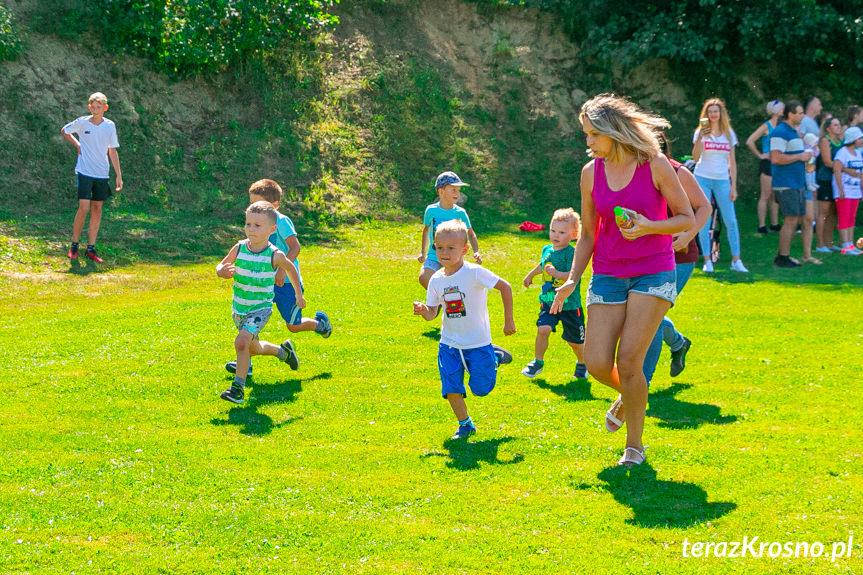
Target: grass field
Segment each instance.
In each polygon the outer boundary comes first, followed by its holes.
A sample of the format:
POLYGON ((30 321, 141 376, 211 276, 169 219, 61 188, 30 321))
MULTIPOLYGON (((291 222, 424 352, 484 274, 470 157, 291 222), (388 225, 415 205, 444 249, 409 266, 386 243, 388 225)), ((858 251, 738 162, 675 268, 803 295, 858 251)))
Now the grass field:
MULTIPOLYGON (((861 515, 861 406, 863 260, 831 255, 822 267, 776 271, 770 264, 777 238, 744 237, 744 260, 753 273, 745 278, 723 270, 711 279, 697 270, 670 316, 694 342, 683 375, 670 380, 665 349, 652 389, 645 432, 649 464, 629 471, 615 467, 624 437, 605 433, 602 421, 613 392, 593 380, 587 385, 570 381, 574 363, 569 349, 554 335, 542 377, 528 381, 518 371, 532 357, 537 290, 520 286, 547 237, 513 232, 479 233, 486 265, 514 285, 517 334, 504 339, 499 296, 490 296, 493 336, 517 356, 514 364, 502 368, 497 389, 487 398, 467 400, 480 432, 465 443, 448 440, 456 423, 440 393, 435 361, 439 322, 426 322, 411 314, 411 301, 423 297, 416 276, 419 225, 371 224, 364 229, 340 229, 327 244, 306 244, 300 257, 310 310, 327 310, 337 329, 328 341, 310 333, 293 336, 302 364, 296 373, 271 358, 258 359, 244 406, 235 407, 217 398, 231 381, 221 365, 232 357, 233 326, 229 317, 230 283, 214 276, 215 260, 172 266, 144 263, 100 270, 91 264, 74 268, 53 259, 54 273, 2 273, 0 362, 7 376, 0 412, 0 573, 598 573, 863 573, 861 515), (824 544, 824 557, 740 558, 685 558, 683 542, 738 542, 758 536, 760 542, 824 544), (854 537, 850 554, 831 560, 833 542, 845 542, 854 537)), ((264 338, 280 342, 288 331, 273 319, 264 338)))

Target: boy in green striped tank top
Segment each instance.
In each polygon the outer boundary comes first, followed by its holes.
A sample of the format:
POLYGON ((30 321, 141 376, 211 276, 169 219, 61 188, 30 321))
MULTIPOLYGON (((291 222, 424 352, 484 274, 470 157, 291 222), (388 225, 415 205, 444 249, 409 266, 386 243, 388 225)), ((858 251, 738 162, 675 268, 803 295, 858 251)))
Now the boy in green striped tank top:
POLYGON ((230 389, 221 393, 220 398, 239 404, 243 402, 246 376, 253 355, 272 355, 289 364, 292 369, 297 369, 298 359, 289 339, 279 345, 260 340, 258 336, 271 316, 276 272, 280 269, 284 270, 295 292, 297 307, 304 308, 305 304, 296 267, 285 254, 269 242, 269 238, 276 228, 277 213, 273 205, 265 201, 257 201, 246 209, 244 230, 247 238, 237 243, 217 266, 216 271, 218 276, 227 279, 233 278, 232 318, 239 332, 234 343, 237 356, 237 371, 230 389))

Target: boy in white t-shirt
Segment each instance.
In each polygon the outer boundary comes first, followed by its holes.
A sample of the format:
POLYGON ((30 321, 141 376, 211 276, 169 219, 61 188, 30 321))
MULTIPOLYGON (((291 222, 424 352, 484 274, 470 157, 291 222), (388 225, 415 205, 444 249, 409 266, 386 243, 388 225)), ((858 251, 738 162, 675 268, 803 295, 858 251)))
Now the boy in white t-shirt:
POLYGON ((473 395, 484 396, 491 392, 495 385, 498 365, 512 362, 512 354, 500 347, 492 344, 487 298, 489 288, 501 291, 504 313, 504 333, 509 336, 516 332, 513 316, 513 300, 511 285, 484 267, 463 261, 468 249, 468 229, 462 221, 450 220, 438 226, 434 238, 437 257, 442 266, 429 280, 426 303, 415 301, 413 305, 415 315, 419 315, 430 321, 437 316, 439 308, 443 306, 441 337, 438 356, 438 364, 442 386, 442 396, 448 400, 460 424, 452 439, 466 438, 476 432, 476 427, 469 416, 465 402, 466 392, 464 381, 465 370, 471 374, 468 383, 473 395))
POLYGON ((116 191, 122 190, 123 183, 117 150, 119 146, 115 124, 103 116, 108 107, 106 96, 99 91, 89 96, 88 108, 91 112, 91 116, 82 116, 66 124, 61 130, 63 137, 76 147, 78 154, 76 168, 79 206, 73 224, 72 242, 66 257, 75 261, 78 256, 79 240, 88 212, 90 216, 86 256, 98 264, 104 262, 95 252, 96 238, 100 227, 103 203, 111 196, 109 180, 109 159, 114 168, 116 179, 116 191), (77 140, 73 134, 78 134, 77 140))

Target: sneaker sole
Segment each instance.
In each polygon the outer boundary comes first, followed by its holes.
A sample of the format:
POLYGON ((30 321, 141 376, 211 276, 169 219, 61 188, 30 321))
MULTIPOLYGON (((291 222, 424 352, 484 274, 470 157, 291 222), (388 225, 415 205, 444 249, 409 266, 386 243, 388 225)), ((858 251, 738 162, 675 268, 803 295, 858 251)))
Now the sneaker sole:
POLYGON ((680 366, 679 370, 675 370, 675 363, 672 363, 670 371, 670 376, 675 377, 679 375, 684 370, 686 365, 685 362, 686 356, 692 344, 691 340, 686 339, 683 347, 680 351, 682 351, 680 366))
MULTIPOLYGON (((236 373, 236 366, 235 362, 228 362, 225 366, 225 370, 229 373, 233 375, 237 374, 236 373)), ((253 373, 252 374, 252 370, 251 366, 249 370, 247 373, 247 378, 251 378, 253 373)))
POLYGON ((511 353, 505 349, 493 343, 492 345, 495 355, 499 357, 499 365, 507 364, 512 363, 513 357, 511 353))
POLYGON ((223 393, 224 394, 220 394, 220 398, 224 400, 228 401, 234 404, 238 404, 238 405, 243 403, 243 399, 237 400, 235 399, 230 397, 223 393))
POLYGON ((327 315, 323 312, 316 312, 315 317, 316 319, 321 318, 324 322, 328 329, 324 332, 318 332, 324 338, 329 338, 333 331, 333 327, 327 315))
POLYGON ((520 372, 526 377, 532 379, 541 374, 544 371, 541 369, 536 372, 531 375, 531 374, 527 373, 523 370, 520 372))

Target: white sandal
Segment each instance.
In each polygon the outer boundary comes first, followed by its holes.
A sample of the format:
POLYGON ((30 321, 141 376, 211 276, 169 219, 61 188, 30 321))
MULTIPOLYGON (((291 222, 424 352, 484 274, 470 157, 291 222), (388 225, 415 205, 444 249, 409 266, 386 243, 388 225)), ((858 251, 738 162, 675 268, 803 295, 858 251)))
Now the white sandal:
POLYGON ((626 447, 623 455, 618 462, 618 466, 627 466, 640 465, 646 461, 646 454, 645 456, 646 446, 640 451, 632 447, 626 447))
POLYGON ((624 417, 618 418, 618 416, 621 412, 623 408, 622 396, 619 395, 617 399, 613 403, 605 415, 605 427, 608 432, 615 432, 621 428, 625 421, 624 417))

